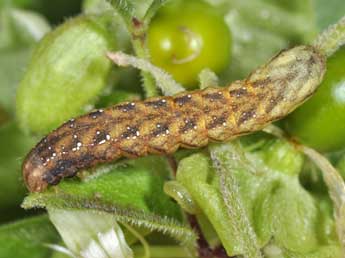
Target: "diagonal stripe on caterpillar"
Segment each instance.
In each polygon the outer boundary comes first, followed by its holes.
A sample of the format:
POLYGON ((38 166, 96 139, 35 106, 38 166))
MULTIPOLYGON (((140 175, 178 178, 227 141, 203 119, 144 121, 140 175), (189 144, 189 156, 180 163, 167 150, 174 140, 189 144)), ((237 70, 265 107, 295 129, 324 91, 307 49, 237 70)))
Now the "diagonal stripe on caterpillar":
POLYGON ((157 97, 135 102, 125 102, 103 110, 98 110, 71 120, 67 122, 43 138, 27 156, 23 164, 23 176, 28 189, 33 192, 43 191, 47 186, 59 183, 62 178, 74 176, 81 169, 91 167, 97 164, 113 161, 121 157, 134 158, 151 154, 166 154, 175 152, 179 147, 192 148, 198 148, 206 145, 211 141, 226 141, 244 134, 250 133, 261 129, 270 123, 287 115, 314 93, 322 79, 326 69, 324 56, 311 46, 299 46, 281 52, 264 65, 256 70, 243 80, 233 82, 229 86, 220 88, 210 88, 188 92, 183 92, 171 97, 157 97))

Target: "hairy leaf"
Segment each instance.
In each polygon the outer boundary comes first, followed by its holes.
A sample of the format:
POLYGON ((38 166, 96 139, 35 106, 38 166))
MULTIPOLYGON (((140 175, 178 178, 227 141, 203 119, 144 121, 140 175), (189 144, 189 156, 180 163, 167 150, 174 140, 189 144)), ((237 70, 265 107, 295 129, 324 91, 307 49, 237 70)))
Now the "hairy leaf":
POLYGON ((55 243, 59 240, 59 236, 53 226, 49 221, 48 217, 43 215, 18 221, 17 222, 1 226, 0 229, 0 257, 5 258, 11 257, 30 258, 43 258, 47 257, 53 251, 44 245, 50 243, 55 243))
POLYGON ((75 180, 65 181, 43 193, 38 193, 32 194, 26 198, 23 204, 23 208, 41 207, 65 209, 87 209, 106 212, 114 214, 117 220, 135 225, 141 226, 166 233, 179 240, 188 244, 192 244, 195 239, 194 233, 183 221, 181 212, 179 208, 163 191, 164 180, 169 179, 169 171, 167 162, 163 158, 153 157, 148 157, 125 163, 126 165, 113 167, 105 173, 99 169, 99 174, 97 178, 90 178, 82 182, 75 180))

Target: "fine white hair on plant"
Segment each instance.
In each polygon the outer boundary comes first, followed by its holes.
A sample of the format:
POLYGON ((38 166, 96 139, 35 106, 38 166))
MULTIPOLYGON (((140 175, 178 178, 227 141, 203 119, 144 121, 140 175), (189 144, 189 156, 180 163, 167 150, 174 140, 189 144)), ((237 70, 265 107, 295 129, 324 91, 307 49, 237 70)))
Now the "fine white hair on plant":
POLYGON ((315 47, 326 56, 329 57, 336 52, 339 48, 345 44, 345 16, 343 16, 338 22, 330 26, 319 35, 315 40, 312 45, 315 47))
POLYGON ((106 56, 116 64, 120 66, 131 66, 146 72, 148 72, 155 78, 157 85, 162 91, 164 95, 173 95, 177 93, 186 90, 172 78, 172 76, 161 69, 155 66, 146 60, 129 55, 119 51, 117 52, 108 52, 106 56))

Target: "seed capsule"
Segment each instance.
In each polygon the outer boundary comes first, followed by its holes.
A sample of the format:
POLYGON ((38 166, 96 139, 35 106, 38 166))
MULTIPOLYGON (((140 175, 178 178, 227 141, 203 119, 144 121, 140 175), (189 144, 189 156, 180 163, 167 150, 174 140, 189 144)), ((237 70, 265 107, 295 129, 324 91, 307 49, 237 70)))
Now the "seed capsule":
POLYGON ((111 68, 111 64, 105 55, 106 51, 115 47, 113 27, 107 16, 81 16, 76 18, 71 19, 46 35, 38 45, 34 52, 30 63, 17 92, 17 116, 21 126, 24 130, 36 133, 46 133, 71 117, 78 115, 83 112, 86 106, 92 104, 95 98, 106 85, 108 74, 111 68))

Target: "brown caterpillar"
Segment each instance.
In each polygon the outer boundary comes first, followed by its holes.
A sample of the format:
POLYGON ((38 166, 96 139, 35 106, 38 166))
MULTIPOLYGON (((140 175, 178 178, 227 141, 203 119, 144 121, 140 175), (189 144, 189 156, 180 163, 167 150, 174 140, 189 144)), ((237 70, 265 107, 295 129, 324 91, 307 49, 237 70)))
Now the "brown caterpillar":
POLYGON ((312 95, 321 81, 325 72, 325 57, 314 48, 310 46, 299 46, 294 48, 280 52, 265 65, 259 68, 249 75, 247 79, 234 82, 227 87, 219 88, 210 88, 188 92, 183 92, 171 97, 157 97, 135 102, 126 102, 81 116, 67 122, 41 140, 31 151, 26 158, 23 165, 23 175, 27 186, 30 191, 37 192, 43 191, 49 185, 56 185, 62 178, 74 176, 79 169, 90 167, 100 163, 113 161, 121 157, 134 158, 150 154, 166 154, 175 152, 179 147, 196 148, 207 145, 209 141, 225 141, 241 135, 260 130, 268 124, 288 114, 312 95))

